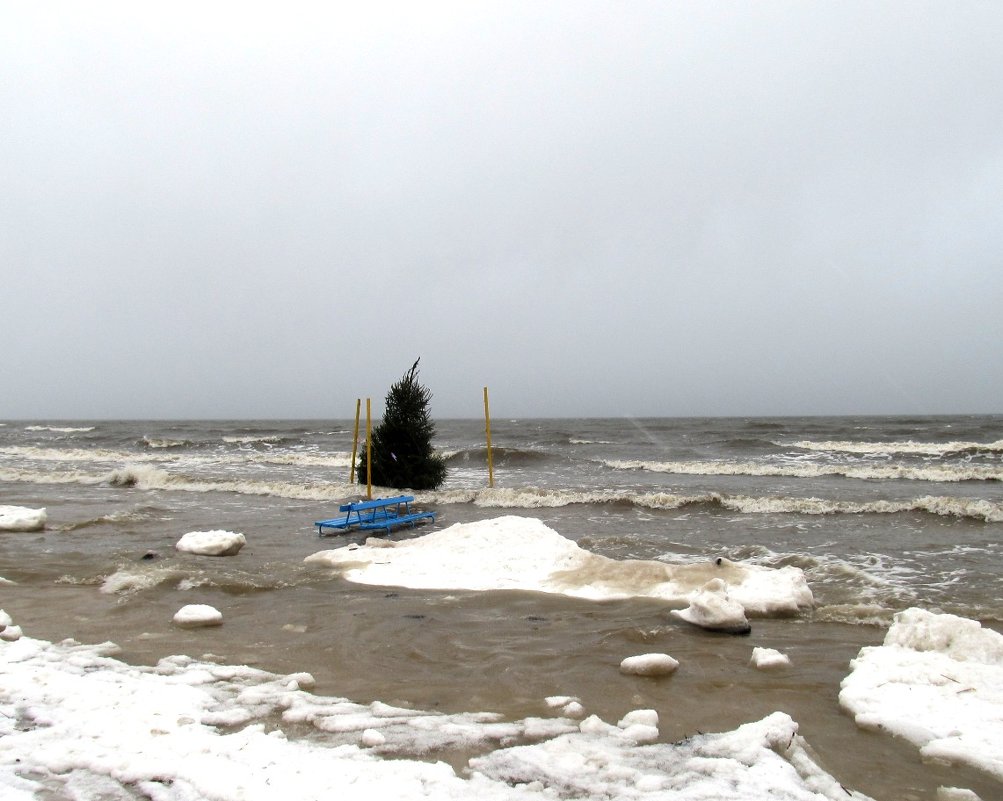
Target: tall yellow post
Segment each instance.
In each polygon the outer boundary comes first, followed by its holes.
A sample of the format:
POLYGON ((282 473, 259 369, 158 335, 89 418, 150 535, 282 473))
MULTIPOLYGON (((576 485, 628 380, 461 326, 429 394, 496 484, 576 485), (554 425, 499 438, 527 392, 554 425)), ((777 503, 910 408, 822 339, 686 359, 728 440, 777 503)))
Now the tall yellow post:
POLYGON ((350 484, 354 484, 356 479, 355 474, 355 468, 358 446, 359 433, 360 415, 361 399, 357 399, 357 405, 356 410, 352 452, 350 470, 350 484))
POLYGON ((491 439, 490 419, 489 404, 488 389, 485 385, 484 390, 484 403, 486 426, 487 456, 488 470, 489 477, 488 484, 489 488, 493 488, 493 465, 491 439))
POLYGON ((372 488, 371 467, 372 463, 371 450, 371 399, 367 397, 367 403, 366 408, 367 412, 366 421, 366 443, 367 465, 367 499, 372 499, 372 488))

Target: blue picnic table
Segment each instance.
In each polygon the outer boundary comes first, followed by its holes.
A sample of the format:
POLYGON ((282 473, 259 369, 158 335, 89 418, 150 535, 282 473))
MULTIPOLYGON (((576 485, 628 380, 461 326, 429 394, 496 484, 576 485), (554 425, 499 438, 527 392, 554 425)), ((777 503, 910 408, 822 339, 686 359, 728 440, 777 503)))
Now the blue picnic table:
POLYGON ((393 527, 404 525, 415 526, 418 521, 425 520, 434 521, 436 513, 432 511, 411 512, 410 503, 414 501, 414 497, 402 495, 389 498, 361 501, 343 504, 339 508, 345 516, 314 522, 318 530, 318 536, 323 536, 326 529, 347 531, 356 528, 363 530, 385 529, 389 534, 393 527))

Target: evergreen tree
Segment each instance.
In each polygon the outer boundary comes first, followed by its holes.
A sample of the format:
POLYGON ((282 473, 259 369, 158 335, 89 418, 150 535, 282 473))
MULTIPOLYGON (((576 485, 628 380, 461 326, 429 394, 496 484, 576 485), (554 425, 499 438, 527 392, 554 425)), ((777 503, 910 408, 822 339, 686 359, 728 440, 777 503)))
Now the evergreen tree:
MULTIPOLYGON (((383 419, 373 430, 371 436, 372 465, 371 480, 374 485, 404 489, 425 490, 438 488, 445 480, 446 470, 444 459, 433 451, 431 443, 435 430, 428 408, 432 393, 417 381, 418 359, 405 375, 388 391, 383 419)), ((364 448, 357 467, 357 477, 360 484, 367 482, 367 457, 364 448)))

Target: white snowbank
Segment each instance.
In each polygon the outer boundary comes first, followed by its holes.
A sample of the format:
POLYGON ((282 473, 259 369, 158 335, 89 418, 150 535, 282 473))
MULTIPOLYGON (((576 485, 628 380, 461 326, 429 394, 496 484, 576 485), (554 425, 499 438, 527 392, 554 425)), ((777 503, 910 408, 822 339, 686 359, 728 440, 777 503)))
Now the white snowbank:
POLYGON ((655 653, 627 657, 621 661, 619 668, 622 673, 633 675, 648 676, 663 676, 673 673, 679 666, 679 662, 667 654, 655 653))
POLYGON ((177 542, 175 547, 179 551, 201 555, 218 556, 231 556, 237 554, 246 543, 245 535, 238 533, 221 530, 213 530, 209 531, 196 531, 187 533, 177 542))
POLYGON ((653 791, 680 801, 781 797, 790 801, 865 799, 862 795, 845 791, 813 762, 793 720, 781 712, 724 734, 699 735, 677 744, 647 743, 657 728, 657 717, 648 709, 626 714, 617 727, 592 717, 578 724, 563 718, 531 718, 507 723, 485 712, 447 715, 311 695, 302 688, 313 685, 309 674, 278 676, 247 667, 214 665, 181 657, 168 657, 153 667, 136 667, 114 660, 115 645, 53 644, 26 638, 0 645, 0 797, 16 801, 45 797, 102 798, 146 797, 166 801, 212 798, 221 801, 305 801, 320 798, 366 801, 376 798, 506 801, 551 801, 555 798, 632 799, 653 791), (445 763, 415 759, 442 749, 479 750, 464 778, 445 763), (319 732, 309 739, 289 740, 274 722, 312 725, 319 732))
POLYGON ((737 564, 721 558, 701 564, 672 565, 657 561, 616 560, 590 553, 534 518, 508 516, 458 525, 413 539, 396 542, 371 538, 363 545, 350 545, 313 554, 305 562, 338 568, 346 579, 365 584, 403 586, 419 589, 525 590, 555 593, 594 600, 640 597, 658 598, 681 607, 690 604, 691 596, 715 577, 726 583, 729 597, 742 606, 747 615, 791 614, 812 605, 813 599, 802 570, 789 566, 779 569, 737 564))
POLYGON ((766 670, 778 668, 789 667, 791 663, 789 657, 785 654, 775 649, 760 647, 755 647, 753 650, 750 663, 758 669, 766 670))
POLYGON ((182 607, 173 617, 173 622, 178 625, 189 628, 215 626, 221 624, 223 619, 222 613, 213 607, 205 604, 192 604, 182 607))
POLYGON ((969 619, 912 608, 897 614, 882 646, 863 648, 851 664, 852 672, 842 681, 839 701, 862 728, 884 731, 903 737, 920 747, 923 758, 972 765, 1003 781, 1003 651, 1003 636, 969 619))
POLYGON ((18 531, 27 532, 40 530, 44 528, 47 518, 46 508, 36 509, 16 506, 0 505, 0 531, 18 531))

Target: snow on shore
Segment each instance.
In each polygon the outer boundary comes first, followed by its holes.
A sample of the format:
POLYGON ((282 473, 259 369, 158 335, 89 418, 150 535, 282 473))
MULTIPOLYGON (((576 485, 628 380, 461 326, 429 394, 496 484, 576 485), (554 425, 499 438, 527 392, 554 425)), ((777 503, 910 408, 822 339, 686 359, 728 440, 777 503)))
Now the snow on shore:
POLYGON ((851 664, 852 672, 843 680, 839 697, 841 705, 853 715, 859 727, 899 735, 918 746, 923 758, 971 765, 1003 781, 1003 641, 1003 636, 969 619, 911 608, 897 614, 882 646, 863 648, 851 664))
POLYGON ((139 795, 163 801, 246 801, 395 798, 404 801, 431 798, 539 801, 570 796, 580 799, 636 799, 651 795, 686 800, 782 797, 791 801, 867 799, 844 789, 813 762, 792 718, 780 712, 727 733, 700 735, 675 744, 650 743, 657 734, 657 716, 650 710, 629 711, 616 726, 591 715, 580 723, 566 718, 535 718, 506 722, 489 713, 441 714, 311 695, 312 678, 307 674, 279 676, 248 667, 216 665, 178 656, 164 659, 154 667, 132 667, 114 659, 115 645, 53 644, 25 637, 13 643, 0 642, 0 796, 10 801, 35 801, 42 798, 115 798, 139 795), (453 748, 480 752, 460 774, 444 762, 416 758, 453 748), (275 722, 310 724, 320 733, 308 740, 289 740, 275 722))
POLYGON ((411 540, 395 541, 371 538, 364 544, 317 552, 304 561, 340 569, 345 579, 366 584, 404 586, 417 589, 528 590, 555 593, 594 600, 640 597, 658 598, 684 608, 711 581, 714 587, 727 586, 727 597, 752 615, 792 614, 814 603, 802 570, 790 566, 779 569, 733 563, 723 558, 700 564, 672 565, 657 561, 615 560, 588 552, 534 518, 507 516, 458 525, 411 540))

